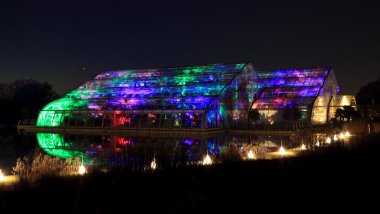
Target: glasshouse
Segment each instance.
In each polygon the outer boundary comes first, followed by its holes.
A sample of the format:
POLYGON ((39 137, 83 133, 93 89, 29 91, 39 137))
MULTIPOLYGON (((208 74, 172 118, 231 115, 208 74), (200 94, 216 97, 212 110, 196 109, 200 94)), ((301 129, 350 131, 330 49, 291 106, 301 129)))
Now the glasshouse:
POLYGON ((279 121, 298 120, 309 122, 313 124, 325 124, 328 120, 329 102, 334 95, 339 94, 339 88, 333 71, 329 67, 321 68, 299 69, 291 69, 268 71, 257 71, 262 89, 258 97, 253 104, 252 109, 257 110, 261 116, 256 123, 267 123, 272 124, 279 121))
POLYGON ((256 95, 260 88, 256 73, 250 63, 240 63, 238 64, 214 64, 206 66, 198 66, 160 69, 133 70, 113 71, 99 74, 92 80, 86 82, 63 98, 54 101, 43 108, 38 117, 37 126, 52 127, 110 127, 143 128, 222 128, 246 126, 248 113, 256 95))
POLYGON ((303 121, 310 124, 324 124, 328 122, 338 102, 339 89, 333 71, 328 67, 304 69, 291 69, 268 71, 256 71, 250 62, 236 64, 215 64, 204 66, 193 66, 157 69, 126 70, 105 72, 86 82, 79 87, 62 98, 51 102, 41 110, 37 122, 37 126, 44 127, 113 127, 137 129, 153 128, 158 129, 176 128, 181 129, 244 128, 260 124, 269 125, 285 121, 303 121), (332 99, 335 106, 329 107, 332 99))

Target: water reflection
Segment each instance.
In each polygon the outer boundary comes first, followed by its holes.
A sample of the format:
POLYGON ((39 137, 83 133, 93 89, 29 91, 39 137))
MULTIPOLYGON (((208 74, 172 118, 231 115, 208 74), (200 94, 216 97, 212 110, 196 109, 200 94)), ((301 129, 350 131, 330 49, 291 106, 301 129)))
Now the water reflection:
POLYGON ((286 136, 228 136, 228 135, 212 137, 186 138, 158 137, 126 136, 105 136, 83 135, 64 135, 52 133, 38 133, 37 137, 39 145, 46 153, 63 158, 78 158, 82 160, 85 165, 93 167, 102 167, 106 168, 119 167, 127 168, 133 170, 139 170, 174 167, 192 164, 201 164, 208 153, 214 163, 231 160, 252 159, 261 159, 273 157, 273 153, 277 152, 282 144, 287 150, 299 148, 301 140, 286 136))

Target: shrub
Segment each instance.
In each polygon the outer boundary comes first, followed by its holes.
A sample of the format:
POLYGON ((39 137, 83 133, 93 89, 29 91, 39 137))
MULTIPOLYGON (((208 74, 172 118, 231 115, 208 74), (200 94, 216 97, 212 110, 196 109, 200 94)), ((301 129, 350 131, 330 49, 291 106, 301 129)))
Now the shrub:
POLYGON ((34 157, 26 156, 17 159, 15 167, 13 167, 13 173, 19 176, 21 180, 28 181, 26 182, 34 183, 43 177, 52 176, 58 176, 73 175, 77 174, 78 169, 80 165, 80 161, 76 159, 77 160, 72 160, 68 159, 64 160, 57 157, 53 157, 45 154, 38 153, 34 157))

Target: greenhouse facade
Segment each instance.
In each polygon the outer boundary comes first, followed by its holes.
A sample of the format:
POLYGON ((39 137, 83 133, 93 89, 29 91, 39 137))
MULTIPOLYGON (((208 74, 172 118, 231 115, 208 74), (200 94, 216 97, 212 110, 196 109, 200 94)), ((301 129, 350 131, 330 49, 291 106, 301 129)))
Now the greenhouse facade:
POLYGON ((99 74, 92 80, 86 82, 63 98, 57 100, 50 103, 40 112, 37 122, 37 126, 52 127, 114 127, 137 128, 210 128, 238 127, 246 125, 248 114, 255 95, 260 91, 256 73, 250 63, 239 63, 237 64, 216 64, 205 66, 198 66, 174 68, 138 70, 112 71, 99 74))
POLYGON ((329 104, 331 99, 334 95, 339 94, 339 88, 334 73, 330 67, 319 67, 321 68, 298 69, 289 69, 269 71, 257 71, 262 89, 258 98, 253 104, 252 109, 256 109, 260 114, 260 118, 259 123, 267 123, 271 124, 276 122, 290 120, 299 120, 308 122, 312 124, 324 124, 328 122, 328 118, 329 104))
MULTIPOLYGON (((292 120, 303 121, 310 124, 326 124, 331 116, 330 101, 335 95, 339 95, 339 89, 333 72, 330 67, 303 69, 291 69, 268 71, 256 71, 251 63, 237 63, 235 64, 215 64, 204 66, 193 66, 157 69, 126 70, 105 72, 86 82, 78 88, 61 98, 50 103, 41 110, 37 122, 38 127, 88 127, 142 129, 201 129, 224 128, 245 128, 259 124, 265 124, 270 125, 278 122, 292 120), (259 117, 252 117, 252 112, 257 112, 259 117)), ((337 108, 337 100, 333 108, 337 108)))

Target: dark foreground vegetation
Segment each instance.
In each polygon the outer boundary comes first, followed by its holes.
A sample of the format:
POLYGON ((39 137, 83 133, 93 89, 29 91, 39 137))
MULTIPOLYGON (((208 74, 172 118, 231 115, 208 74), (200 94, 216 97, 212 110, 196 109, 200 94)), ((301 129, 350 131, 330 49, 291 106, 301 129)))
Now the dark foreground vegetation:
POLYGON ((272 160, 237 162, 229 162, 217 165, 204 167, 188 167, 136 173, 121 171, 111 171, 107 173, 93 173, 82 177, 46 178, 34 185, 20 184, 11 188, 0 190, 0 213, 25 213, 144 213, 148 212, 159 213, 261 213, 271 213, 275 212, 286 213, 378 213, 378 194, 380 178, 379 167, 380 136, 372 136, 347 146, 338 145, 320 153, 318 151, 300 157, 272 160))

